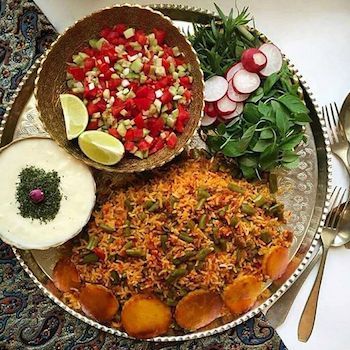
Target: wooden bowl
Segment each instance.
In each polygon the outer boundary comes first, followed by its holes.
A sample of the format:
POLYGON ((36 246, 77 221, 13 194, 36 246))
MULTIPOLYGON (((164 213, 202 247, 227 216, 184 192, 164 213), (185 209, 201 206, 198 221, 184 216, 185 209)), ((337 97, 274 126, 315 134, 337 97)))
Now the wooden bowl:
POLYGON ((64 32, 52 45, 41 62, 35 85, 35 95, 40 118, 49 134, 58 144, 75 157, 92 167, 102 170, 119 173, 139 172, 159 167, 170 161, 183 150, 199 126, 203 107, 203 75, 197 55, 189 42, 172 23, 170 19, 159 12, 146 7, 127 5, 118 5, 96 12, 78 21, 64 32), (67 62, 71 61, 72 55, 77 53, 92 38, 96 37, 102 28, 114 25, 118 23, 124 23, 129 26, 143 29, 149 32, 155 27, 163 29, 167 32, 166 43, 171 46, 178 46, 184 55, 186 62, 191 64, 193 80, 192 90, 193 98, 190 107, 190 119, 181 135, 178 135, 178 141, 175 149, 164 148, 144 159, 124 157, 120 162, 112 166, 102 165, 86 157, 80 149, 76 140, 68 141, 66 135, 63 114, 59 100, 60 94, 69 92, 66 82, 66 74, 67 62))

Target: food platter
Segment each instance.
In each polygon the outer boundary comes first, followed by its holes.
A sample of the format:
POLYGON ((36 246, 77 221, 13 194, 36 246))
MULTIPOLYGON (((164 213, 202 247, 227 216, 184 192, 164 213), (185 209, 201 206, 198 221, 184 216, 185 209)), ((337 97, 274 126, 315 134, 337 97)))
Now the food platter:
MULTIPOLYGON (((315 247, 327 210, 327 198, 329 190, 330 172, 329 147, 324 123, 310 91, 306 83, 291 64, 290 66, 302 85, 304 98, 312 118, 312 128, 307 127, 306 133, 309 137, 309 143, 299 150, 301 162, 298 168, 285 174, 280 174, 280 186, 286 190, 281 194, 281 198, 292 215, 288 223, 293 230, 295 235, 291 250, 291 257, 294 257, 295 264, 288 277, 279 285, 271 284, 269 288, 271 293, 269 297, 253 310, 230 322, 208 330, 183 335, 165 336, 152 338, 153 341, 178 341, 203 337, 227 330, 239 324, 272 305, 290 286, 303 270, 315 247)), ((38 63, 36 63, 20 84, 16 95, 9 106, 0 130, 2 146, 8 144, 12 139, 29 135, 46 135, 39 121, 33 96, 33 87, 38 63)), ((38 286, 53 300, 65 310, 83 321, 100 329, 116 335, 128 336, 127 334, 94 321, 71 309, 52 294, 45 286, 48 280, 52 275, 52 270, 61 252, 56 249, 42 252, 34 251, 25 251, 14 248, 15 255, 23 267, 38 286)), ((207 11, 180 6, 166 5, 154 6, 182 27, 186 26, 188 22, 207 23, 213 15, 207 11)), ((192 140, 191 147, 201 147, 201 139, 197 136, 192 140)))

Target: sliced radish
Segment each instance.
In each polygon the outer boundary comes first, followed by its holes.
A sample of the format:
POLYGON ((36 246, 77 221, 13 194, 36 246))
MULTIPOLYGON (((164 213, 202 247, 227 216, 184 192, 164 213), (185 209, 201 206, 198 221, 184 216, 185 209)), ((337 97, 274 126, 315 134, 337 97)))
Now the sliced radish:
POLYGON ((226 94, 228 87, 228 82, 224 77, 218 76, 214 76, 210 78, 205 82, 204 95, 204 100, 208 102, 213 102, 217 101, 222 98, 226 94))
POLYGON ((260 49, 253 48, 249 48, 242 53, 241 61, 244 68, 245 69, 250 72, 257 73, 263 69, 265 67, 267 63, 267 59, 264 53, 259 50, 260 49))
POLYGON ((236 102, 242 102, 248 99, 250 95, 249 93, 247 94, 243 94, 239 93, 234 89, 232 81, 232 79, 229 83, 229 87, 227 93, 228 98, 233 101, 236 102))
POLYGON ((259 87, 260 83, 260 79, 258 75, 259 74, 249 72, 244 69, 240 69, 234 76, 232 80, 233 87, 240 93, 250 93, 254 91, 259 87))
POLYGON ((243 69, 243 66, 241 62, 237 62, 228 69, 225 76, 228 82, 229 81, 233 78, 233 77, 239 70, 243 69))
POLYGON ((205 102, 204 112, 210 117, 215 118, 213 117, 217 117, 218 113, 217 109, 216 108, 216 104, 211 102, 205 102))
POLYGON ((243 111, 244 104, 240 102, 241 103, 237 103, 237 106, 235 110, 230 114, 226 115, 222 115, 221 118, 226 121, 229 120, 230 120, 240 115, 243 111))
POLYGON ((207 126, 211 125, 215 122, 217 118, 216 117, 214 118, 210 117, 206 114, 204 114, 204 116, 202 118, 201 122, 201 126, 207 126))
POLYGON ((259 49, 260 51, 264 53, 267 59, 267 63, 265 67, 260 72, 260 74, 266 77, 274 73, 275 73, 279 72, 282 66, 283 60, 283 58, 281 52, 275 45, 268 43, 262 45, 259 49))
POLYGON ((216 106, 218 111, 220 114, 221 115, 227 115, 232 113, 236 108, 236 102, 233 101, 226 95, 218 101, 216 102, 216 106))

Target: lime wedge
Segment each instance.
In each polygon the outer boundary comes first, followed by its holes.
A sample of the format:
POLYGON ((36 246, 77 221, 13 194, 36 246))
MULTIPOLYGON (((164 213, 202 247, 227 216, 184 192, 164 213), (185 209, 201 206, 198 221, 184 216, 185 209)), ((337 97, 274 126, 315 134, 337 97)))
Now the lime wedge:
POLYGON ((107 133, 100 131, 90 130, 92 131, 86 131, 79 135, 78 142, 80 147, 84 154, 89 158, 99 163, 106 165, 112 165, 117 163, 123 158, 125 150, 123 144, 119 140, 107 133))
POLYGON ((87 127, 89 118, 87 109, 82 100, 76 96, 71 94, 61 94, 60 97, 61 106, 62 106, 65 123, 66 128, 66 132, 68 140, 71 140, 78 137, 87 127))

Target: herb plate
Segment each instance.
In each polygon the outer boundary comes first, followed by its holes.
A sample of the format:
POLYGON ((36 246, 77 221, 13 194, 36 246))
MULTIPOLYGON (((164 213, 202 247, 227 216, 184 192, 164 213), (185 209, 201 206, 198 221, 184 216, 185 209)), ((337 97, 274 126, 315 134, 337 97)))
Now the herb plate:
MULTIPOLYGON (((156 337, 149 340, 163 342, 196 339, 225 331, 247 320, 260 312, 268 309, 287 290, 303 271, 315 248, 322 228, 327 211, 327 201, 329 197, 330 183, 330 150, 324 122, 313 97, 306 83, 296 69, 287 61, 294 74, 294 78, 299 81, 304 99, 309 110, 312 120, 311 127, 307 126, 305 131, 309 141, 299 149, 300 163, 297 168, 287 172, 283 171, 278 172, 279 186, 285 190, 280 196, 291 216, 288 224, 294 233, 294 239, 291 249, 291 257, 293 264, 286 279, 270 285, 269 288, 270 296, 254 309, 236 319, 221 321, 204 331, 180 335, 156 337)), ((33 95, 34 83, 38 66, 38 61, 22 80, 2 122, 0 129, 1 146, 6 145, 14 139, 30 135, 46 135, 42 125, 39 120, 33 95)), ((66 311, 83 321, 101 330, 117 335, 129 337, 127 334, 96 322, 71 309, 57 298, 45 287, 51 276, 53 267, 57 261, 65 252, 60 248, 54 248, 44 251, 26 251, 13 248, 15 255, 24 269, 43 292, 66 311)), ((164 4, 151 6, 176 22, 174 23, 186 32, 191 27, 191 23, 208 24, 215 15, 205 10, 185 6, 169 5, 164 4)), ((123 178, 115 175, 105 174, 101 177, 103 181, 112 181, 116 184, 123 183, 123 178)), ((203 147, 203 142, 199 136, 195 135, 189 147, 203 147)), ((263 42, 269 41, 264 35, 259 34, 259 39, 263 42)))

